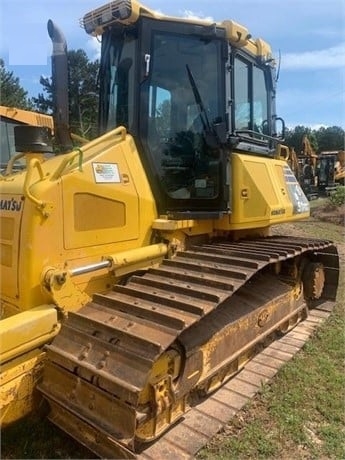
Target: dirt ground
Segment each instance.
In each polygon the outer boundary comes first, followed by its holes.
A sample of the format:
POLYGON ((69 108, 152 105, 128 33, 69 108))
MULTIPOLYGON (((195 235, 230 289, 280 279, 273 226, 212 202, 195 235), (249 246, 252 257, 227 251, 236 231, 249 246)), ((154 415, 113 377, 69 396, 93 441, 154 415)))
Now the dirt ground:
POLYGON ((311 210, 311 217, 323 221, 333 223, 337 225, 345 225, 345 205, 339 206, 335 206, 329 203, 326 203, 311 210))
POLYGON ((339 206, 335 206, 328 202, 328 200, 323 199, 312 202, 310 216, 310 218, 305 222, 298 223, 298 222, 282 224, 272 228, 271 231, 272 235, 281 235, 292 234, 303 237, 306 236, 310 236, 310 226, 315 224, 315 230, 319 230, 315 236, 315 238, 323 238, 334 240, 333 236, 338 234, 343 236, 342 241, 339 241, 339 236, 337 239, 337 247, 341 263, 345 263, 345 205, 339 206), (330 234, 319 234, 320 232, 318 222, 330 223, 334 225, 333 230, 330 234))

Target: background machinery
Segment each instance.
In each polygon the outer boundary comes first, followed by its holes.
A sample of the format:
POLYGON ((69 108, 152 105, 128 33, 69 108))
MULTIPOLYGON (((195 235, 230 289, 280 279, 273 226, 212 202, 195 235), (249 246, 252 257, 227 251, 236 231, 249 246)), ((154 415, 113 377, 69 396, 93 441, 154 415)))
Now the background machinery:
POLYGON ((337 180, 336 176, 337 172, 337 162, 338 152, 329 152, 323 151, 318 155, 317 162, 317 168, 316 172, 317 176, 317 184, 319 196, 329 196, 331 192, 335 191, 337 187, 337 180))
POLYGON ((340 150, 342 151, 337 152, 337 155, 335 165, 335 175, 334 177, 336 182, 340 185, 345 185, 345 150, 340 150))
MULTIPOLYGON (((53 117, 43 114, 31 111, 20 109, 14 107, 0 106, 0 152, 1 170, 7 165, 11 157, 15 155, 16 151, 14 129, 17 126, 21 126, 25 125, 41 127, 48 127, 53 133, 54 125, 53 117)), ((14 167, 18 167, 18 162, 16 162, 14 167)))
POLYGON ((340 163, 338 159, 341 155, 341 152, 331 151, 324 151, 317 154, 311 145, 307 135, 303 135, 301 150, 298 154, 293 147, 289 149, 289 164, 293 172, 300 184, 305 194, 309 200, 327 196, 336 189, 337 185, 340 181, 339 169, 340 163))
MULTIPOLYGON (((286 332, 308 314, 308 309, 336 296, 339 266, 336 248, 331 241, 269 236, 269 226, 308 217, 310 205, 286 161, 288 149, 279 143, 275 124, 285 125, 275 112, 275 70, 269 45, 261 39, 252 39, 246 28, 230 20, 218 23, 169 17, 154 13, 135 1, 116 0, 85 15, 82 22, 87 33, 102 37, 99 120, 100 136, 79 148, 47 158, 43 150, 49 150, 49 136, 36 128, 22 148, 27 167, 17 172, 12 164, 1 178, 1 325, 1 399, 3 427, 31 410, 39 393, 49 404, 49 419, 103 458, 131 458, 180 419, 199 395, 207 395, 239 371, 255 352, 256 345, 275 331, 286 332), (32 150, 34 135, 43 137, 41 152, 32 150)), ((62 38, 50 20, 47 27, 54 44, 62 38)), ((62 71, 57 58, 53 67, 53 76, 62 71)))

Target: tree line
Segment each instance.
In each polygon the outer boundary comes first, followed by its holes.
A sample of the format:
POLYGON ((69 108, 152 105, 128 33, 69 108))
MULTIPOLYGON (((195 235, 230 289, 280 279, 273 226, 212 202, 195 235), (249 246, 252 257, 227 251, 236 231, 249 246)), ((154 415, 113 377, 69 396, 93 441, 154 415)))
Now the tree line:
MULTIPOLYGON (((96 137, 98 133, 97 129, 98 95, 99 88, 97 74, 98 76, 99 60, 90 61, 84 50, 68 50, 69 78, 69 114, 71 131, 89 139, 96 137)), ((42 92, 36 97, 29 97, 27 92, 21 85, 19 79, 11 72, 6 69, 4 61, 0 59, 0 101, 1 105, 9 106, 51 114, 53 110, 53 91, 51 78, 40 77, 42 92)), ((285 142, 289 147, 294 148, 297 153, 301 152, 303 139, 306 134, 313 149, 317 153, 324 151, 335 151, 344 149, 345 131, 340 126, 322 127, 316 130, 303 126, 298 126, 286 130, 285 142)))
MULTIPOLYGON (((98 133, 97 129, 98 97, 98 76, 99 60, 90 61, 87 56, 85 50, 68 50, 69 83, 68 88, 70 128, 72 132, 88 139, 96 137, 98 133)), ((37 97, 29 97, 27 91, 21 86, 19 78, 15 76, 13 72, 7 70, 4 61, 0 58, 0 101, 1 105, 35 111, 47 114, 53 114, 53 87, 51 77, 40 77, 40 83, 42 86, 42 90, 37 97)))
POLYGON ((294 148, 296 153, 300 153, 303 149, 303 140, 304 136, 307 136, 312 148, 316 154, 327 151, 335 151, 344 150, 345 136, 345 130, 338 126, 324 127, 320 127, 318 130, 307 127, 298 125, 292 129, 287 129, 285 136, 285 142, 289 147, 294 148))

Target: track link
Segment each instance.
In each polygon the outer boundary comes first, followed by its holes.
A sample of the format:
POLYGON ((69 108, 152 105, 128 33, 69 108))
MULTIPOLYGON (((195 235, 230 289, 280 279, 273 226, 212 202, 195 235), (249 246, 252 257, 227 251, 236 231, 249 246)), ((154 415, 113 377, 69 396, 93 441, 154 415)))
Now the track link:
MULTIPOLYGON (((180 342, 191 349, 196 346, 195 337, 187 333, 193 327, 197 333, 207 326, 203 319, 208 317, 233 296, 244 289, 241 301, 250 305, 251 297, 265 301, 265 294, 251 293, 249 280, 254 279, 271 265, 291 260, 304 254, 312 260, 320 260, 325 267, 326 286, 325 298, 335 298, 338 273, 337 251, 333 243, 327 240, 313 240, 301 238, 272 237, 264 239, 238 242, 220 242, 192 247, 170 259, 165 259, 160 267, 150 269, 142 276, 133 275, 125 286, 117 285, 108 294, 95 294, 92 301, 77 312, 70 312, 57 338, 47 348, 48 360, 43 381, 39 388, 52 407, 51 420, 101 457, 133 458, 135 447, 134 435, 137 422, 148 415, 139 411, 141 394, 147 383, 155 365, 164 352, 180 342)), ((187 393, 173 401, 175 413, 180 417, 187 411, 187 393)), ((263 277, 263 290, 270 291, 271 298, 276 296, 270 277, 263 277)))
POLYGON ((216 436, 247 403, 260 392, 262 386, 272 379, 283 365, 293 358, 315 331, 330 315, 334 306, 334 302, 328 301, 313 309, 306 320, 300 323, 292 330, 282 337, 276 340, 255 355, 251 361, 234 377, 206 399, 202 400, 188 412, 184 416, 179 423, 174 426, 155 443, 148 444, 138 456, 138 460, 155 460, 159 459, 170 460, 195 459, 196 453, 216 436))

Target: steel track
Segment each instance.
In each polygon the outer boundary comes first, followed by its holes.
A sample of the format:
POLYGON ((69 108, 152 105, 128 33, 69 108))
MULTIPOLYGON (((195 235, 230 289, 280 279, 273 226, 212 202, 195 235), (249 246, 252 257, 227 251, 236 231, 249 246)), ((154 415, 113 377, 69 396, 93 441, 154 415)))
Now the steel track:
MULTIPOLYGON (((173 259, 165 259, 159 268, 150 269, 142 276, 133 276, 125 286, 115 285, 113 291, 104 295, 96 294, 91 302, 76 313, 70 313, 58 336, 48 348, 48 360, 54 376, 40 384, 40 390, 55 408, 54 422, 78 439, 78 429, 72 430, 74 425, 86 433, 85 437, 92 440, 88 446, 100 456, 109 457, 112 451, 111 439, 129 439, 133 428, 131 407, 135 408, 141 391, 144 387, 151 369, 159 356, 196 324, 201 324, 203 319, 209 315, 267 267, 308 253, 313 258, 317 254, 325 266, 327 297, 332 298, 336 290, 337 266, 337 252, 332 242, 325 240, 313 240, 305 238, 271 237, 266 239, 238 242, 217 242, 209 245, 195 246, 177 254, 173 259), (114 427, 106 408, 116 398, 116 410, 123 420, 121 431, 114 427), (85 399, 94 390, 97 407, 105 408, 102 414, 95 413, 94 404, 85 399), (64 380, 67 389, 58 388, 59 379, 64 380)), ((174 452, 172 445, 186 451, 173 458, 183 458, 195 454, 195 449, 181 448, 184 436, 188 446, 194 446, 193 439, 198 439, 197 446, 203 439, 203 444, 219 429, 221 420, 216 417, 210 420, 201 411, 213 400, 213 396, 186 414, 182 423, 159 439, 152 447, 146 448, 141 454, 155 458, 169 458, 169 451, 174 452), (156 444, 165 454, 157 457, 156 444), (162 448, 167 444, 167 452, 162 448), (188 422, 192 424, 187 431, 188 422)), ((228 390, 228 385, 240 385, 240 373, 218 392, 218 396, 228 390)), ((256 386, 248 381, 241 385, 249 387, 254 395, 256 386)), ((252 361, 246 368, 246 373, 250 368, 257 361, 252 361)), ((237 392, 239 398, 244 401, 242 390, 237 392)), ((231 416, 231 410, 225 412, 227 421, 231 416)), ((123 457, 132 455, 124 449, 123 457)), ((266 281, 265 290, 271 289, 266 281)))
POLYGON ((162 460, 193 459, 198 452, 210 442, 215 435, 220 432, 243 407, 260 392, 262 386, 270 381, 284 364, 291 360, 304 345, 317 328, 328 318, 334 306, 334 302, 326 302, 311 311, 307 319, 301 323, 281 338, 276 340, 252 359, 242 371, 205 400, 187 412, 184 418, 153 444, 144 447, 141 453, 137 455, 138 460, 162 460))

